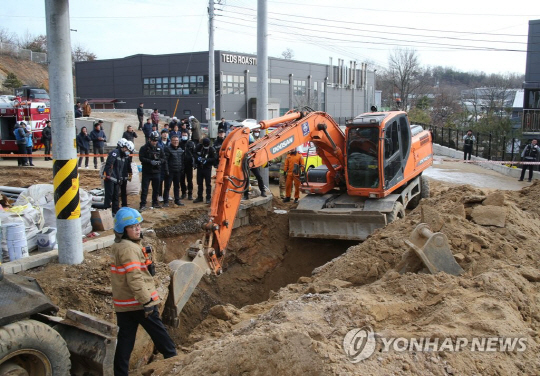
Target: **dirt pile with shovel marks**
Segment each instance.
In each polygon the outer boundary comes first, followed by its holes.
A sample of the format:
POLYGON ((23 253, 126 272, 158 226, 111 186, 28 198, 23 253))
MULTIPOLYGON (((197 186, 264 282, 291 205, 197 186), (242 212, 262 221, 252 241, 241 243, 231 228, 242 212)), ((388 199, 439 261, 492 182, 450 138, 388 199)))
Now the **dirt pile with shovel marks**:
POLYGON ((265 374, 354 375, 532 375, 540 369, 538 338, 540 312, 538 307, 540 274, 539 270, 540 250, 538 246, 540 184, 536 183, 518 192, 490 191, 461 186, 433 185, 431 196, 405 218, 377 231, 362 244, 349 247, 346 253, 315 269, 312 275, 269 293, 269 300, 239 308, 231 304, 210 307, 208 317, 192 330, 179 356, 151 363, 139 371, 145 375, 194 374, 265 374), (455 258, 465 271, 462 276, 419 273, 398 274, 394 269, 407 250, 404 241, 421 221, 428 223, 434 232, 439 231, 446 235, 455 258), (355 352, 374 352, 367 358, 353 364, 355 352), (374 336, 353 337, 355 327, 374 336))

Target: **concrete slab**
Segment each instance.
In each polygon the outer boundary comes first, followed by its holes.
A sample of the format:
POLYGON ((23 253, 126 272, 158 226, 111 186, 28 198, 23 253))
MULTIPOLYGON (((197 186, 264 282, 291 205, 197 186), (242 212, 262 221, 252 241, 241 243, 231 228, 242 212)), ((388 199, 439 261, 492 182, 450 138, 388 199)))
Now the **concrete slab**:
MULTIPOLYGON (((53 250, 51 251, 34 253, 28 257, 2 264, 5 274, 15 274, 20 272, 26 270, 45 265, 50 262, 56 261, 58 258, 58 250, 53 250)), ((114 242, 114 235, 110 235, 102 238, 93 239, 83 244, 83 248, 84 252, 90 252, 111 246, 114 242)))

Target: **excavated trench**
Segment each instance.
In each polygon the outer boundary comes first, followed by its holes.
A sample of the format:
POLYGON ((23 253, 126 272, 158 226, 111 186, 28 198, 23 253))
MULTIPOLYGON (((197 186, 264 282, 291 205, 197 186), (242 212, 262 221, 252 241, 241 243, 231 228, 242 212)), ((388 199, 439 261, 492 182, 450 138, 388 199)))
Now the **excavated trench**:
MULTIPOLYGON (((181 316, 180 327, 171 332, 177 343, 188 344, 191 331, 206 318, 211 307, 215 305, 232 304, 238 308, 268 300, 271 291, 276 291, 288 284, 297 282, 301 276, 310 276, 314 269, 343 254, 349 247, 359 242, 347 241, 290 238, 288 234, 288 216, 269 212, 263 208, 251 208, 249 214, 251 224, 234 230, 228 245, 224 273, 218 277, 214 276, 204 277, 183 310, 181 316)), ((184 251, 178 244, 186 245, 202 237, 202 232, 188 232, 178 228, 169 227, 157 230, 158 236, 167 244, 166 261, 182 256, 184 251), (182 236, 177 234, 183 232, 182 236)), ((199 228, 206 218, 202 216, 184 220, 182 227, 188 229, 199 228)))

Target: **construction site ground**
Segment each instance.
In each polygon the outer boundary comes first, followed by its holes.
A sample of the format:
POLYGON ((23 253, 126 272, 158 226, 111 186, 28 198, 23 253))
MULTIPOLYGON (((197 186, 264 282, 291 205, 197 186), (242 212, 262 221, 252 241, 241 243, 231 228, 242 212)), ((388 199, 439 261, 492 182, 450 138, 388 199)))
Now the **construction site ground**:
MULTIPOLYGON (((250 225, 234 230, 229 244, 224 275, 204 277, 181 314, 180 328, 169 328, 180 354, 170 359, 147 355, 148 363, 133 370, 132 375, 216 374, 223 375, 303 374, 317 375, 534 375, 540 370, 539 332, 540 324, 539 217, 540 183, 515 183, 502 175, 499 186, 482 185, 483 173, 480 167, 441 161, 435 168, 456 169, 479 176, 473 185, 457 184, 432 178, 430 198, 422 200, 420 206, 401 219, 376 232, 363 242, 289 238, 287 211, 296 205, 280 202, 277 184, 271 183, 274 212, 256 208, 250 211, 250 225), (385 351, 379 340, 375 354, 359 363, 351 363, 343 349, 344 336, 353 328, 372 327, 378 338, 402 337, 440 339, 504 337, 526 339, 526 351, 394 351, 385 351), (452 251, 465 273, 458 277, 445 274, 409 273, 400 275, 395 268, 407 250, 404 241, 421 221, 446 235, 452 251)), ((24 272, 38 280, 45 292, 62 311, 74 308, 115 323, 109 275, 110 248, 86 254, 83 264, 70 266, 55 263, 24 272)), ((202 236, 201 224, 207 219, 209 205, 186 202, 186 206, 144 211, 145 241, 154 246, 160 272, 157 281, 162 287, 167 285, 167 262, 180 257, 190 244, 202 236)), ((34 168, 5 167, 17 161, 0 161, 2 185, 23 186, 39 183, 52 183, 52 164, 34 168)), ((97 170, 84 170, 80 171, 81 188, 90 189, 100 185, 97 170)), ((104 118, 115 117, 136 126, 133 115, 103 114, 104 118)), ((138 207, 139 197, 129 196, 131 207, 138 207)), ((487 181, 495 178, 492 171, 485 171, 487 181)))

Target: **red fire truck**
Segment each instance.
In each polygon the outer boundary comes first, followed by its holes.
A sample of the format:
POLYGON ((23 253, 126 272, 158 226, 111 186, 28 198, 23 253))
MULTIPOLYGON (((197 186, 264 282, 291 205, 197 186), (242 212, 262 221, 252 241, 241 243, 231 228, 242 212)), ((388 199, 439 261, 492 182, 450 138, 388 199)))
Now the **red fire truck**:
POLYGON ((34 149, 42 148, 41 137, 42 130, 45 126, 45 121, 50 119, 50 100, 47 92, 43 89, 35 88, 26 86, 14 90, 16 95, 6 95, 0 96, 0 153, 6 153, 17 152, 18 149, 15 140, 14 129, 16 124, 22 121, 31 126, 34 149))

